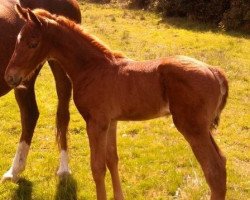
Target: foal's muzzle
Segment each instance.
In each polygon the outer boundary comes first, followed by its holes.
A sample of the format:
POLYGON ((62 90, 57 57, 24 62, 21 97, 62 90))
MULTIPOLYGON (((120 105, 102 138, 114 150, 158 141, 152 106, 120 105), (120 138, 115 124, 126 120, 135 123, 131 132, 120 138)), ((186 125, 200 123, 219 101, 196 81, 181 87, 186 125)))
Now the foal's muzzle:
POLYGON ((22 77, 14 75, 6 75, 5 78, 5 80, 9 86, 13 88, 13 87, 17 87, 21 82, 22 81, 22 77))

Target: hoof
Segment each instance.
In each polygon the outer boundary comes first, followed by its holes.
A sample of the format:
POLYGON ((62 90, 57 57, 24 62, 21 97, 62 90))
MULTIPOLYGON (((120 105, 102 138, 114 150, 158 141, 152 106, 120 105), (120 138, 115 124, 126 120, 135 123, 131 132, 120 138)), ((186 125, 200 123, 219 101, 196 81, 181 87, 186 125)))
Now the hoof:
POLYGON ((11 181, 15 183, 17 183, 20 178, 20 177, 16 175, 12 175, 14 174, 9 171, 7 171, 3 176, 1 180, 2 183, 7 181, 11 181))

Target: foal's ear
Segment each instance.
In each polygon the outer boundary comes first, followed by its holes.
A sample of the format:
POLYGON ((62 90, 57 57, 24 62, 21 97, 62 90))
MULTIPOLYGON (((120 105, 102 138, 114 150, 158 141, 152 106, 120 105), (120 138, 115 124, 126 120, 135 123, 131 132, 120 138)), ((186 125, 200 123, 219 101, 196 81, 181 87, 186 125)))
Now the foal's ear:
POLYGON ((30 20, 34 23, 40 27, 42 27, 42 23, 41 22, 35 14, 28 8, 28 16, 29 20, 30 20))
POLYGON ((24 21, 28 21, 28 14, 27 9, 23 8, 18 4, 15 5, 15 10, 21 19, 26 20, 24 21))

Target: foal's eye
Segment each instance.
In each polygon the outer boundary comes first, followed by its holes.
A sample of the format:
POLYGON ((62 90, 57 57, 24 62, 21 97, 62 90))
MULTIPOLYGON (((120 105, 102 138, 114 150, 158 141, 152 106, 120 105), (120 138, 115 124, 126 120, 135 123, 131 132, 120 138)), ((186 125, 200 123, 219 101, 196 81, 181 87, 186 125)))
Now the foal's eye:
POLYGON ((28 45, 29 48, 36 48, 38 46, 39 42, 30 42, 28 45))

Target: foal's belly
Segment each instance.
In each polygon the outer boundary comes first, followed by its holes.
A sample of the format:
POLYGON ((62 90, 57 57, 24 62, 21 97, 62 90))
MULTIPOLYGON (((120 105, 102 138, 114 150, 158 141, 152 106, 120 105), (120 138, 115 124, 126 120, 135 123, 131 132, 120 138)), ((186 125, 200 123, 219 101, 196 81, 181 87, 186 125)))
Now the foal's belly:
POLYGON ((123 121, 139 121, 152 119, 160 117, 167 116, 171 114, 169 109, 169 105, 167 104, 158 109, 153 109, 155 108, 148 109, 148 108, 143 110, 143 108, 142 107, 138 107, 130 110, 127 112, 121 113, 118 117, 117 115, 116 120, 123 121))

